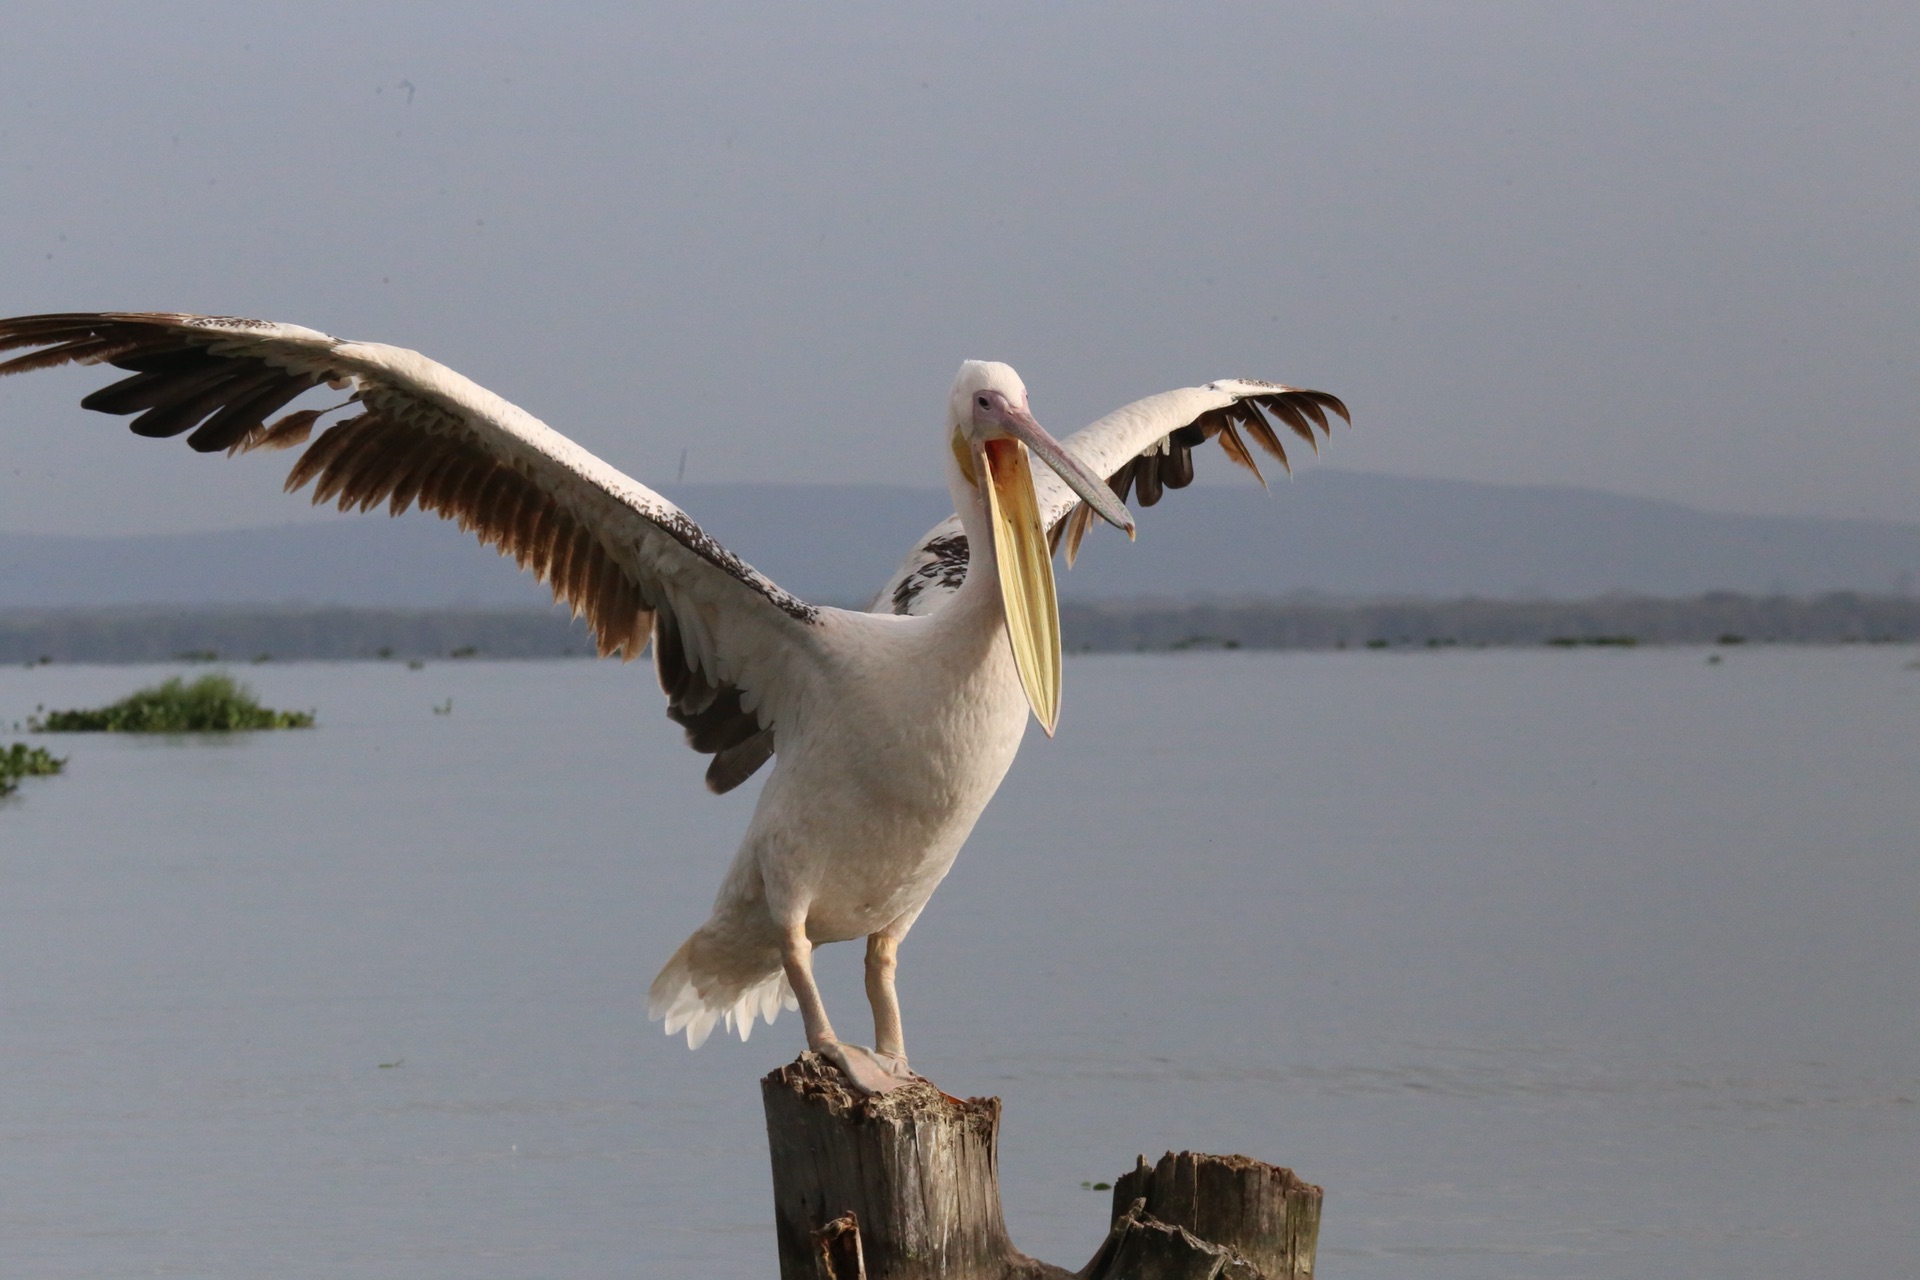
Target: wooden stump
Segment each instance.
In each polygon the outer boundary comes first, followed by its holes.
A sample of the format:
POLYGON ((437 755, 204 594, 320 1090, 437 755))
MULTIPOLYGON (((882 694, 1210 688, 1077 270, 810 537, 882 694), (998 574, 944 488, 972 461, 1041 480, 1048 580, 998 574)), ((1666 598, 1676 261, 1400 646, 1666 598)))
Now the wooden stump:
POLYGON ((782 1280, 1014 1280, 1066 1280, 1069 1274, 1016 1252, 1006 1234, 997 1185, 998 1099, 955 1100, 922 1081, 881 1096, 861 1096, 849 1088, 837 1068, 810 1052, 762 1080, 773 1167, 776 1219, 782 1280), (857 1237, 857 1247, 844 1242, 849 1231, 857 1237))
POLYGON ((1241 1156, 1167 1155, 1152 1169, 1142 1160, 1116 1183, 1110 1232, 1091 1261, 1077 1274, 1028 1257, 1014 1248, 1005 1231, 997 1179, 998 1098, 957 1100, 923 1081, 880 1097, 858 1095, 831 1064, 809 1052, 762 1080, 772 1163, 781 1280, 1220 1280, 1311 1280, 1322 1191, 1285 1170, 1241 1156))
POLYGON ((1135 1169, 1115 1182, 1112 1208, 1116 1225, 1129 1217, 1183 1229, 1193 1237, 1235 1252, 1268 1280, 1312 1280, 1323 1190, 1287 1170, 1238 1155, 1224 1156, 1167 1153, 1153 1169, 1140 1157, 1135 1169))

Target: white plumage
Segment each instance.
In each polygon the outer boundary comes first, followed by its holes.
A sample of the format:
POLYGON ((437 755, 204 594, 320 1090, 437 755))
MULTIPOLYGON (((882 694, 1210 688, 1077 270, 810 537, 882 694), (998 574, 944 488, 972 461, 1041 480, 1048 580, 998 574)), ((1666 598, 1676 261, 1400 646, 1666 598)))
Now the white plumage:
POLYGON ((1343 407, 1332 396, 1265 383, 1221 382, 1144 399, 1057 443, 1033 421, 1022 382, 1007 365, 967 361, 951 391, 941 454, 957 513, 922 539, 867 612, 815 607, 788 594, 714 542, 677 507, 484 388, 414 352, 256 320, 107 312, 0 320, 0 352, 26 350, 0 366, 0 375, 64 363, 111 364, 132 375, 86 397, 84 407, 133 416, 139 435, 180 436, 201 452, 306 446, 287 480, 345 508, 420 506, 454 519, 537 574, 592 627, 602 652, 635 656, 649 641, 670 714, 695 749, 712 755, 708 786, 728 791, 772 758, 774 765, 710 917, 672 956, 650 990, 649 1013, 697 1048, 718 1024, 746 1035, 783 1006, 801 1010, 810 1046, 832 1056, 863 1089, 887 1089, 909 1077, 893 978, 896 951, 1012 763, 1031 709, 1050 734, 1059 699, 1059 638, 1048 542, 1067 541, 1069 560, 1094 514, 1132 531, 1124 500, 1131 487, 1143 506, 1192 479, 1191 448, 1216 437, 1235 461, 1253 466, 1244 433, 1285 465, 1284 451, 1262 410, 1310 442, 1343 407), (867 988, 875 1019, 875 1049, 844 1044, 832 1030, 811 974, 814 945, 867 937, 867 988), (352 392, 343 406, 276 414, 322 383, 352 392), (338 410, 350 412, 308 443, 315 426, 338 410))

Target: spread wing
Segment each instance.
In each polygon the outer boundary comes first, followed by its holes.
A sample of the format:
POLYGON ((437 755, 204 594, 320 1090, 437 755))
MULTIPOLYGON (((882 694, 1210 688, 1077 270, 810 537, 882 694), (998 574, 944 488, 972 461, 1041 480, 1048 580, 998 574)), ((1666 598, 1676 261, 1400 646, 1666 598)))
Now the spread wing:
POLYGON ((772 755, 780 722, 799 697, 819 650, 819 610, 782 590, 712 539, 681 510, 495 394, 413 350, 341 340, 302 327, 251 320, 177 314, 103 313, 43 315, 0 320, 0 352, 27 351, 0 364, 0 375, 71 363, 112 365, 130 375, 85 397, 83 408, 133 417, 132 431, 151 438, 180 436, 197 452, 303 448, 286 479, 289 492, 313 484, 313 500, 364 511, 384 503, 396 516, 413 504, 451 519, 533 572, 590 627, 601 653, 635 657, 650 638, 670 717, 684 727, 691 747, 714 756, 706 780, 715 792, 736 787, 772 755), (304 393, 322 385, 349 392, 342 405, 278 414, 304 393), (328 414, 346 412, 310 439, 328 414))
MULTIPOLYGON (((1280 427, 1318 451, 1318 435, 1330 436, 1329 412, 1351 422, 1345 404, 1328 393, 1251 380, 1223 380, 1166 392, 1131 403, 1062 440, 1065 450, 1106 480, 1123 501, 1132 496, 1141 508, 1155 506, 1168 490, 1184 489, 1194 478, 1192 450, 1216 439, 1229 460, 1264 480, 1255 457, 1255 446, 1291 471, 1280 427)), ((870 606, 873 611, 918 615, 936 612, 965 580, 968 558, 967 540, 957 517, 948 517, 920 541, 870 606)), ((1072 565, 1084 537, 1098 517, 1051 470, 1038 465, 1033 469, 1041 514, 1056 549, 1064 542, 1068 564, 1072 565)))

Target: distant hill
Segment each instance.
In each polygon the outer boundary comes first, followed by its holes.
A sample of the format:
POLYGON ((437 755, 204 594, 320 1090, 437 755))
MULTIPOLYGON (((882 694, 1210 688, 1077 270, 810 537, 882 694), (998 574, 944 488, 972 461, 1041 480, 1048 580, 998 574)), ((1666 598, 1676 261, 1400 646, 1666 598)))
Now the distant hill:
MULTIPOLYGON (((1062 595, 1074 600, 1271 598, 1307 592, 1349 597, 1587 597, 1613 591, 1673 597, 1720 590, 1772 595, 1850 591, 1907 596, 1920 581, 1920 524, 1714 514, 1670 503, 1576 489, 1503 486, 1310 469, 1266 495, 1255 485, 1210 485, 1172 494, 1143 516, 1135 546, 1109 530, 1093 534, 1076 570, 1061 573, 1062 595)), ((0 534, 0 607, 288 603, 392 608, 541 606, 545 594, 518 572, 444 522, 415 515, 393 521, 372 515, 253 530, 130 538, 0 534)), ((807 598, 863 604, 923 530, 948 513, 939 491, 879 486, 715 485, 681 487, 672 495, 713 533, 783 585, 807 598)))

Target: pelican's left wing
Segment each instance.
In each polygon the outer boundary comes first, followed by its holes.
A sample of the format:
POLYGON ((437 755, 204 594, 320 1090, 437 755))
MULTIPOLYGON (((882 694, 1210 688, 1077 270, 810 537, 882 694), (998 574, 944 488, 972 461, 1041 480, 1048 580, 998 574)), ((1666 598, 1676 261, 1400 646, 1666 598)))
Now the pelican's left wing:
MULTIPOLYGON (((1216 438, 1228 458, 1262 479, 1252 445, 1270 455, 1290 474, 1290 464, 1276 423, 1318 451, 1316 432, 1330 436, 1329 412, 1351 422, 1346 406, 1331 394, 1254 380, 1222 380, 1150 396, 1121 408, 1063 439, 1063 449, 1106 480, 1124 502, 1131 494, 1141 508, 1157 505, 1166 490, 1186 488, 1194 477, 1192 450, 1216 438)), ((922 539, 869 607, 874 611, 917 615, 935 612, 966 580, 968 544, 957 517, 949 517, 922 539)), ((1033 467, 1041 515, 1056 548, 1064 541, 1069 567, 1095 518, 1093 512, 1048 467, 1033 467)))
POLYGON ((772 754, 778 725, 807 682, 817 650, 819 610, 778 587, 712 539, 684 512, 507 401, 417 352, 379 344, 349 342, 297 326, 234 318, 150 313, 49 314, 0 320, 0 352, 29 349, 0 365, 0 375, 72 363, 113 365, 131 375, 85 397, 82 407, 134 418, 132 431, 151 438, 181 435, 198 452, 234 452, 302 446, 327 410, 302 410, 268 421, 303 393, 323 384, 351 392, 342 408, 355 410, 309 443, 286 479, 289 492, 313 482, 314 500, 365 511, 384 502, 395 515, 414 504, 453 520, 532 571, 591 628, 601 653, 635 657, 650 639, 669 711, 696 750, 716 756, 707 773, 709 787, 724 792, 750 775, 772 754))

